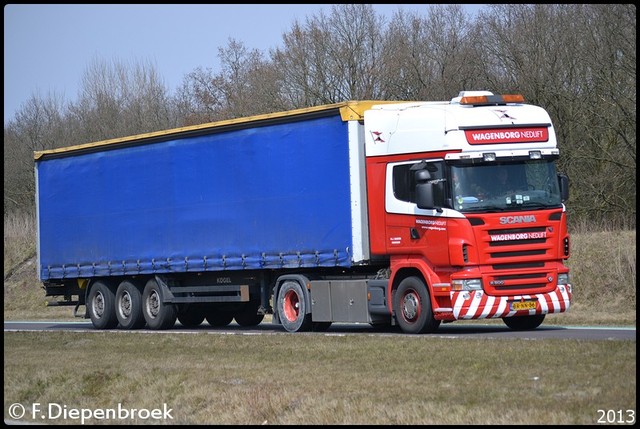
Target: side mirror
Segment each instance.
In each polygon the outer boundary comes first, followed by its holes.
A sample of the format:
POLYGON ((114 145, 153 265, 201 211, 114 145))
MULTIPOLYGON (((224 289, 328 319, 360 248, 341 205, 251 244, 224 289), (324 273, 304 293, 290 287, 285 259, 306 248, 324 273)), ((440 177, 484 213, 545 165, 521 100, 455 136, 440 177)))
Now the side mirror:
POLYGON ((569 179, 567 175, 562 173, 557 174, 560 191, 562 203, 568 200, 569 198, 569 179))
POLYGON ((416 203, 419 209, 435 209, 441 212, 442 203, 441 198, 438 198, 438 196, 442 197, 442 187, 441 183, 433 183, 431 175, 428 171, 423 169, 424 170, 419 170, 415 173, 416 187, 416 203))

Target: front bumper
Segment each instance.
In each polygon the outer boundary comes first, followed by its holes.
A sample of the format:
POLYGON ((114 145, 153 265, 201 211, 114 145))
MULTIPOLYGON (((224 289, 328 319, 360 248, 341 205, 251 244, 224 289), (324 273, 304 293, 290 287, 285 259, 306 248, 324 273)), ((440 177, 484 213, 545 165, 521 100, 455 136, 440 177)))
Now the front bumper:
POLYGON ((572 288, 570 284, 557 286, 554 290, 548 293, 524 295, 501 296, 497 297, 488 295, 483 291, 450 291, 454 320, 463 320, 533 315, 565 312, 569 310, 572 299, 572 288))

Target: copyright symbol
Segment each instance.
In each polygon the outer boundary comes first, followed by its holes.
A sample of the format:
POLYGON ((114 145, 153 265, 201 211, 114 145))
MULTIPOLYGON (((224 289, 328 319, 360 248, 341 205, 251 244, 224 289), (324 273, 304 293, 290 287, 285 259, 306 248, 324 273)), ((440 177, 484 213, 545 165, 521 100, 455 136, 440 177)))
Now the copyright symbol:
POLYGON ((15 420, 20 419, 24 416, 26 411, 24 406, 19 403, 15 403, 9 406, 8 412, 10 417, 15 420))

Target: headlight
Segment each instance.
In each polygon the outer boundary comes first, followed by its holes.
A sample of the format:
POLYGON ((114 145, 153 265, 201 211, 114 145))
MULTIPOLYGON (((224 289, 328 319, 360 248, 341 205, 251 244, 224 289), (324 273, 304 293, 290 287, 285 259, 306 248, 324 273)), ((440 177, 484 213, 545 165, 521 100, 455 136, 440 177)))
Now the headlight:
POLYGON ((478 290, 482 290, 482 283, 481 279, 458 279, 452 281, 452 291, 465 291, 478 290))
POLYGON ((558 274, 558 285, 568 285, 569 283, 569 274, 567 273, 560 273, 562 274, 558 274))

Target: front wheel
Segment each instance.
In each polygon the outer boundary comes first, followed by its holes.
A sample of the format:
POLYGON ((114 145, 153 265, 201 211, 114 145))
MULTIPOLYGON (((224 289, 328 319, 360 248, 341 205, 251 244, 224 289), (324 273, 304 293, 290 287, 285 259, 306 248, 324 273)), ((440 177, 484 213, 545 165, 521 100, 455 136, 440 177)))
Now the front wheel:
POLYGON ((412 276, 402 280, 399 285, 394 297, 394 309, 398 323, 404 333, 417 334, 435 332, 441 323, 435 319, 433 313, 429 295, 426 284, 418 277, 412 276))
POLYGON ((503 318, 503 321, 510 329, 518 331, 524 331, 536 329, 537 327, 541 325, 545 318, 545 314, 541 314, 539 315, 525 316, 507 317, 503 318))
POLYGON ((285 281, 279 290, 277 301, 277 310, 280 321, 284 328, 290 332, 298 332, 307 331, 312 327, 311 314, 307 312, 305 296, 303 288, 298 282, 292 281, 285 281))
POLYGON ((162 330, 171 328, 175 324, 177 317, 177 313, 176 306, 170 303, 166 303, 162 302, 162 293, 160 287, 155 279, 150 279, 146 284, 142 296, 142 305, 144 317, 149 328, 155 330, 162 330))

